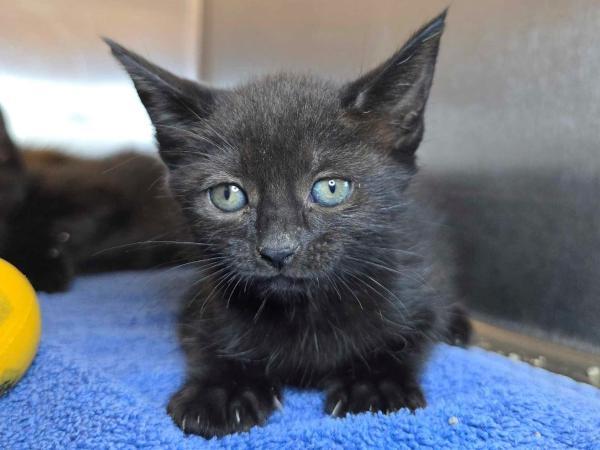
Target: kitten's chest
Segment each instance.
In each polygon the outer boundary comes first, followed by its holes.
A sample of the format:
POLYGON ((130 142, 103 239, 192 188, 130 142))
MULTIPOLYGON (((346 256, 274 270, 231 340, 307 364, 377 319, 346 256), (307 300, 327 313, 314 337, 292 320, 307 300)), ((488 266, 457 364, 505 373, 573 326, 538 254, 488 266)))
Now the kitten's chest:
POLYGON ((320 314, 279 317, 269 317, 245 327, 240 323, 240 336, 234 340, 236 344, 232 354, 243 354, 251 357, 252 361, 258 361, 265 366, 267 371, 288 380, 293 380, 299 384, 307 384, 312 379, 359 358, 362 358, 385 345, 390 336, 386 326, 378 312, 373 314, 363 311, 359 314, 333 314, 323 310, 320 314))

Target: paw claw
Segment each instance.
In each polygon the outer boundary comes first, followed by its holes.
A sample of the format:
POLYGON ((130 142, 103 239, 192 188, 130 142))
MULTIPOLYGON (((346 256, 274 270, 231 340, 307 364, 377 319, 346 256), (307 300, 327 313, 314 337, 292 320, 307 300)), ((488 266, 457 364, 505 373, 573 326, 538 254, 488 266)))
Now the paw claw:
POLYGON ((219 384, 206 380, 189 382, 173 395, 168 406, 167 411, 177 425, 187 434, 197 434, 208 438, 245 431, 256 425, 263 425, 276 406, 273 394, 269 387, 268 380, 259 379, 251 383, 219 384))
POLYGON ((339 417, 339 414, 342 408, 342 400, 338 400, 331 414, 332 417, 339 417))
POLYGON ((332 380, 329 385, 325 386, 327 392, 326 411, 333 417, 343 417, 348 413, 360 413, 367 412, 376 413, 381 411, 387 414, 407 407, 412 413, 416 409, 424 407, 426 403, 422 392, 417 382, 413 379, 397 379, 387 378, 373 379, 356 379, 352 378, 332 380))
POLYGON ((283 408, 283 406, 279 399, 275 394, 273 397, 273 401, 274 407, 278 410, 282 410, 283 408))

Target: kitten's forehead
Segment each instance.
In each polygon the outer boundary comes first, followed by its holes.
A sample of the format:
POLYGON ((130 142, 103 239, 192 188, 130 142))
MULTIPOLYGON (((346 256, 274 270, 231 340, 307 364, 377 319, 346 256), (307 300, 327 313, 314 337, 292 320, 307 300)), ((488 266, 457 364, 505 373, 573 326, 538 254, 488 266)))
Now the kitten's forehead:
POLYGON ((337 88, 334 84, 314 77, 280 74, 251 82, 236 89, 213 117, 214 121, 227 128, 227 132, 235 142, 240 154, 240 163, 250 176, 262 176, 267 175, 271 178, 293 178, 314 170, 319 163, 319 159, 331 149, 334 140, 339 140, 341 129, 339 101, 337 88))
POLYGON ((275 117, 286 115, 295 117, 308 123, 314 122, 314 118, 324 113, 331 113, 338 109, 340 101, 337 94, 338 90, 337 86, 333 83, 318 77, 309 75, 287 74, 283 73, 263 77, 241 85, 234 90, 234 108, 241 110, 245 113, 251 113, 255 119, 271 120, 275 117))

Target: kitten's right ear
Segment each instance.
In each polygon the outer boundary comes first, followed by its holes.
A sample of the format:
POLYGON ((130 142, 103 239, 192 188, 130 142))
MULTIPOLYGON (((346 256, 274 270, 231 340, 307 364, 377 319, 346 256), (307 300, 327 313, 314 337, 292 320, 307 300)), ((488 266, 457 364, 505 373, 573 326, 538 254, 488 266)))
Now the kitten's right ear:
POLYGON ((180 159, 177 150, 183 140, 186 128, 195 125, 211 114, 215 101, 217 90, 211 89, 193 81, 181 78, 153 64, 144 58, 120 45, 111 39, 103 38, 110 48, 113 54, 129 74, 134 84, 140 99, 147 111, 154 126, 157 140, 160 146, 161 157, 169 167, 176 166, 180 159))
POLYGON ((422 27, 409 39, 407 43, 386 61, 358 79, 344 86, 341 92, 341 104, 350 122, 366 135, 377 140, 379 145, 388 150, 400 160, 413 165, 415 152, 421 141, 424 129, 424 112, 432 83, 442 33, 445 25, 446 10, 422 27))

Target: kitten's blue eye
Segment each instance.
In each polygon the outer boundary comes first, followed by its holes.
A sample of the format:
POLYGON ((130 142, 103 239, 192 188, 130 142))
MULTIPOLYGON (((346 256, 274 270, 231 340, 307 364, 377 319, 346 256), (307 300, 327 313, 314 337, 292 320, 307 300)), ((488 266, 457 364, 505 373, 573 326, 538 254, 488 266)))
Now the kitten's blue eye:
POLYGON ((247 198, 245 192, 238 186, 234 184, 220 184, 209 189, 209 195, 212 202, 218 209, 227 212, 234 212, 243 208, 247 203, 247 198))
POLYGON ((349 181, 342 179, 332 178, 330 179, 323 179, 316 182, 312 187, 311 194, 313 201, 322 206, 329 207, 337 206, 345 201, 349 196, 351 188, 351 185, 349 181))

